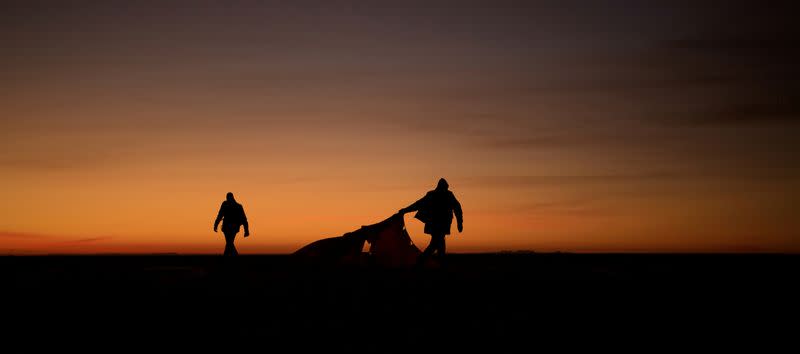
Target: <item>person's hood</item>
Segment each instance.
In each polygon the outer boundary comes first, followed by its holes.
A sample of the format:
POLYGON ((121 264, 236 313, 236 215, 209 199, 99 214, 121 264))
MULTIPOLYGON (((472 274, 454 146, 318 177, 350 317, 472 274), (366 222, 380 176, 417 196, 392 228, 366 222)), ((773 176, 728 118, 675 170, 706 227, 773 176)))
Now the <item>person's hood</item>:
POLYGON ((438 191, 444 191, 448 190, 449 186, 449 185, 445 179, 444 178, 440 178, 440 179, 438 182, 436 189, 438 191))

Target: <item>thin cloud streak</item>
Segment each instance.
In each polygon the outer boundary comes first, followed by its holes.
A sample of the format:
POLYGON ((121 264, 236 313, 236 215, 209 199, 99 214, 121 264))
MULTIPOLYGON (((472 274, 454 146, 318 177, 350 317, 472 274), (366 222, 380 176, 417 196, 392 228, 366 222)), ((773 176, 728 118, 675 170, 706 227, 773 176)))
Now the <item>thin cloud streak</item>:
POLYGON ((650 174, 620 174, 598 175, 546 175, 538 176, 532 175, 508 176, 488 176, 462 177, 460 184, 465 186, 476 187, 501 187, 514 188, 530 186, 555 185, 596 184, 621 183, 626 183, 642 181, 666 181, 674 179, 677 175, 666 173, 654 173, 650 174))
POLYGON ((65 241, 65 243, 74 244, 92 243, 112 240, 113 238, 109 236, 103 236, 101 237, 97 237, 85 238, 74 240, 65 241))
POLYGON ((38 240, 50 238, 51 236, 46 235, 42 234, 32 233, 20 232, 16 232, 0 231, 0 238, 13 239, 19 239, 38 240))

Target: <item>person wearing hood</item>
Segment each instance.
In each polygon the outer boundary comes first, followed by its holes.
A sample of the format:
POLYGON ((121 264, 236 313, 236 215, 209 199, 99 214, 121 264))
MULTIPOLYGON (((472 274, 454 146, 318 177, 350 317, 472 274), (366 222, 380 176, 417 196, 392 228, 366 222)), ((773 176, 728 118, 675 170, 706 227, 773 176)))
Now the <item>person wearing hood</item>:
POLYGON ((407 207, 399 210, 400 214, 417 211, 415 217, 425 224, 424 229, 425 233, 431 235, 431 240, 429 244, 421 255, 418 263, 423 264, 434 252, 438 252, 438 258, 442 261, 446 251, 445 236, 451 233, 451 226, 454 213, 457 221, 457 228, 459 232, 463 232, 463 218, 461 205, 452 192, 448 189, 449 185, 445 179, 441 178, 438 183, 436 189, 428 192, 424 197, 407 207))
POLYGON ((222 230, 225 236, 226 244, 223 255, 228 256, 232 256, 239 255, 234 245, 234 240, 241 227, 244 226, 244 237, 249 237, 249 225, 242 205, 237 202, 234 198, 233 193, 229 192, 226 196, 226 200, 222 202, 221 206, 214 224, 213 231, 217 232, 219 223, 222 221, 222 230))

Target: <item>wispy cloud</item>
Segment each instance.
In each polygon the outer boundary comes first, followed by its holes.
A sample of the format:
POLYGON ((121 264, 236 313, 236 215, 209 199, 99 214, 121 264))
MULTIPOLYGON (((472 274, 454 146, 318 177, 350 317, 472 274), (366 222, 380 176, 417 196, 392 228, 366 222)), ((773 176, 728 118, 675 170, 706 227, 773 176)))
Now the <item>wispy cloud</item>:
POLYGON ((0 168, 23 170, 46 171, 77 169, 101 165, 106 165, 117 162, 123 153, 123 147, 118 144, 110 144, 99 139, 89 139, 79 136, 60 136, 56 138, 48 139, 44 137, 30 138, 23 135, 17 135, 0 141, 0 145, 3 149, 0 153, 0 168))
POLYGON ((772 122, 789 123, 800 123, 800 101, 786 100, 776 97, 773 102, 756 102, 734 103, 717 108, 717 112, 711 111, 698 120, 698 123, 713 124, 768 124, 772 122))
POLYGON ((628 149, 635 148, 645 148, 653 146, 653 142, 666 142, 679 141, 686 138, 667 132, 661 132, 657 134, 641 132, 616 132, 612 133, 599 131, 587 132, 577 131, 545 134, 531 134, 527 136, 511 136, 498 134, 493 136, 487 135, 475 138, 470 140, 473 147, 483 149, 520 149, 543 148, 557 148, 561 149, 578 148, 617 147, 628 149))
POLYGON ((687 93, 687 100, 697 102, 696 110, 682 118, 692 123, 725 125, 738 124, 800 123, 800 95, 800 68, 797 64, 800 59, 800 41, 794 33, 797 28, 781 16, 771 16, 773 23, 763 23, 763 28, 724 26, 716 30, 661 42, 659 54, 673 59, 664 63, 663 69, 679 77, 713 75, 726 78, 722 85, 712 89, 690 92, 700 97, 692 97, 687 93))
POLYGON ((0 167, 11 169, 32 170, 65 170, 77 168, 83 168, 88 165, 99 164, 107 160, 93 156, 62 156, 58 157, 54 156, 20 156, 18 157, 0 157, 0 167))
POLYGON ((30 239, 35 240, 48 238, 49 236, 41 234, 32 233, 16 232, 0 231, 0 238, 11 239, 30 239))
POLYGON ((102 237, 97 237, 85 238, 74 240, 67 241, 64 243, 79 243, 77 244, 84 243, 91 243, 110 240, 113 238, 109 236, 104 236, 102 237))
POLYGON ((521 205, 514 207, 513 212, 517 212, 531 214, 563 215, 576 216, 594 216, 602 214, 604 210, 596 205, 601 202, 600 198, 595 197, 594 199, 568 200, 551 201, 535 202, 521 205))
MULTIPOLYGON (((741 33, 734 35, 719 35, 711 37, 692 37, 668 40, 664 42, 666 47, 681 50, 699 51, 717 54, 747 54, 767 57, 778 54, 800 54, 800 39, 785 32, 772 33, 768 36, 750 32, 752 33, 741 33)), ((778 58, 770 58, 774 60, 778 58)))
POLYGON ((24 242, 26 241, 38 243, 78 244, 105 241, 113 239, 113 236, 104 236, 70 239, 66 236, 49 234, 18 232, 0 231, 0 239, 5 239, 24 242))
POLYGON ((509 187, 514 188, 528 186, 570 184, 589 184, 600 183, 604 184, 613 183, 627 183, 639 181, 651 181, 668 180, 678 177, 679 175, 668 173, 651 173, 649 174, 618 174, 596 175, 523 175, 515 176, 507 175, 466 177, 461 179, 460 185, 484 187, 509 187))

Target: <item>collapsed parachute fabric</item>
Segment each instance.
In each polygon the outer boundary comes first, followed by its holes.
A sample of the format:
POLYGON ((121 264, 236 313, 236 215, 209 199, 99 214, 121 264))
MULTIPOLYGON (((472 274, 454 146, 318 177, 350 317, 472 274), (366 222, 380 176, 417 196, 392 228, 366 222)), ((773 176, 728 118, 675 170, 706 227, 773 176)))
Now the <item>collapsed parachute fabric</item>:
POLYGON ((359 229, 341 236, 322 239, 311 243, 298 250, 293 254, 295 258, 315 264, 358 264, 367 263, 381 266, 394 267, 405 267, 414 265, 421 252, 413 243, 405 228, 403 215, 396 214, 383 221, 372 225, 363 226, 359 229), (368 255, 362 254, 365 241, 370 244, 368 255))

